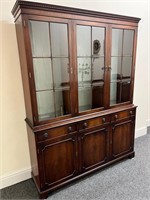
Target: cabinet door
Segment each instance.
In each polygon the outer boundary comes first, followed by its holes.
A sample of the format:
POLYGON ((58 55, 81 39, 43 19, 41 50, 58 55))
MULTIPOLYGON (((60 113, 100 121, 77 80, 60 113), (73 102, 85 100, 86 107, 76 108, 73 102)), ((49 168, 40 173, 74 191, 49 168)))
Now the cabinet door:
POLYGON ((106 27, 104 24, 85 22, 83 22, 79 21, 81 22, 76 22, 75 31, 76 29, 75 39, 76 37, 76 53, 75 57, 77 69, 76 71, 77 75, 77 92, 78 90, 76 97, 77 97, 76 101, 78 102, 78 111, 79 113, 87 111, 89 111, 89 112, 93 109, 99 108, 103 108, 104 106, 105 88, 105 75, 104 71, 106 63, 106 27))
POLYGON ((115 26, 115 24, 112 28, 111 35, 111 53, 110 82, 110 105, 112 106, 116 104, 121 103, 128 102, 132 100, 132 87, 133 79, 134 59, 134 55, 135 51, 134 46, 135 35, 136 33, 135 29, 130 27, 128 28, 120 26, 115 26))
POLYGON ((50 142, 44 142, 40 144, 39 145, 39 159, 40 167, 41 173, 40 171, 41 176, 42 188, 46 188, 50 186, 52 187, 53 186, 60 183, 65 181, 65 180, 69 179, 75 175, 77 171, 77 166, 76 168, 77 162, 76 157, 77 153, 76 142, 76 136, 69 136, 67 137, 63 137, 60 139, 54 140, 50 142))
POLYGON ((112 157, 115 158, 123 155, 133 150, 134 136, 134 119, 129 119, 123 122, 117 123, 112 127, 112 149, 111 147, 112 153, 112 157))
POLYGON ((31 48, 31 56, 32 54, 31 61, 32 65, 31 70, 35 77, 29 77, 34 80, 34 84, 30 85, 33 90, 34 105, 36 101, 36 108, 33 114, 37 115, 38 121, 43 121, 51 119, 58 117, 70 115, 71 113, 71 79, 70 70, 71 72, 70 62, 71 64, 70 57, 71 53, 69 53, 70 38, 69 29, 70 26, 68 20, 60 20, 50 19, 52 21, 38 21, 32 17, 29 21, 29 33, 31 48))
POLYGON ((91 169, 97 167, 106 162, 108 155, 108 133, 107 128, 102 128, 92 131, 90 131, 86 133, 81 136, 81 167, 82 171, 90 170, 91 169))

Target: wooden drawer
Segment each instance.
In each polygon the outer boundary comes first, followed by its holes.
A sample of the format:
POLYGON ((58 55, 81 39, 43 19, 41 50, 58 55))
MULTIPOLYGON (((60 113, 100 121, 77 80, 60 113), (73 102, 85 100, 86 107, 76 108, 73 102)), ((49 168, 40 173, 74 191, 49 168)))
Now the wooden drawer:
POLYGON ((81 131, 81 130, 93 128, 99 126, 106 124, 110 121, 109 118, 109 116, 102 116, 104 117, 99 117, 87 120, 85 120, 79 123, 78 126, 78 130, 81 131))
POLYGON ((37 141, 41 141, 49 139, 52 139, 67 135, 68 134, 70 134, 76 132, 77 128, 76 129, 76 125, 72 124, 64 126, 63 126, 50 129, 47 129, 36 134, 36 137, 37 141))
POLYGON ((135 116, 135 109, 130 109, 132 110, 129 110, 118 112, 112 115, 111 120, 112 121, 116 121, 124 119, 129 118, 133 116, 135 116))

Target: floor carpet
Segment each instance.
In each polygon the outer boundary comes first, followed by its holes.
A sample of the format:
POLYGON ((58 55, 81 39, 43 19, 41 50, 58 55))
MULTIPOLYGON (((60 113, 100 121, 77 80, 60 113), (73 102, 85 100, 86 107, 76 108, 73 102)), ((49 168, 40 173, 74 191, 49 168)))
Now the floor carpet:
MULTIPOLYGON (((93 174, 62 188, 62 189, 52 193, 49 195, 48 200, 109 200, 150 200, 150 134, 140 137, 135 140, 135 150, 136 154, 134 159, 127 159, 120 162, 93 174)), ((1 192, 1 199, 38 199, 38 194, 33 181, 30 179, 21 183, 2 189, 1 192)))

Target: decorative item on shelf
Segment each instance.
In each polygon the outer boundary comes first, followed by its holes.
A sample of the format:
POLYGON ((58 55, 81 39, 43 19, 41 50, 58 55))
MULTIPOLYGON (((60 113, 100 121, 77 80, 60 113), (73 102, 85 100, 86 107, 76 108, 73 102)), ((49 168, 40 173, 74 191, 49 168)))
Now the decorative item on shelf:
POLYGON ((101 46, 100 41, 98 40, 94 40, 93 43, 93 54, 97 54, 96 55, 100 52, 101 46))

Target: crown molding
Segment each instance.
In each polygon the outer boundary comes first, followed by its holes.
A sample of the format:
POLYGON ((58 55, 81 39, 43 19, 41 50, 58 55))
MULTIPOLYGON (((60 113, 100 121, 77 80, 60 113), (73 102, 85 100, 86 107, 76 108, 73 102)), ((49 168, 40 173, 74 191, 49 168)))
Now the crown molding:
POLYGON ((40 10, 47 11, 59 12, 60 13, 72 14, 85 16, 92 17, 102 18, 114 20, 118 20, 131 22, 138 23, 140 20, 140 18, 126 16, 113 14, 101 12, 88 10, 75 8, 70 7, 62 6, 55 5, 42 3, 32 2, 27 1, 17 0, 12 10, 12 13, 15 18, 16 16, 20 10, 25 8, 26 9, 40 10))

